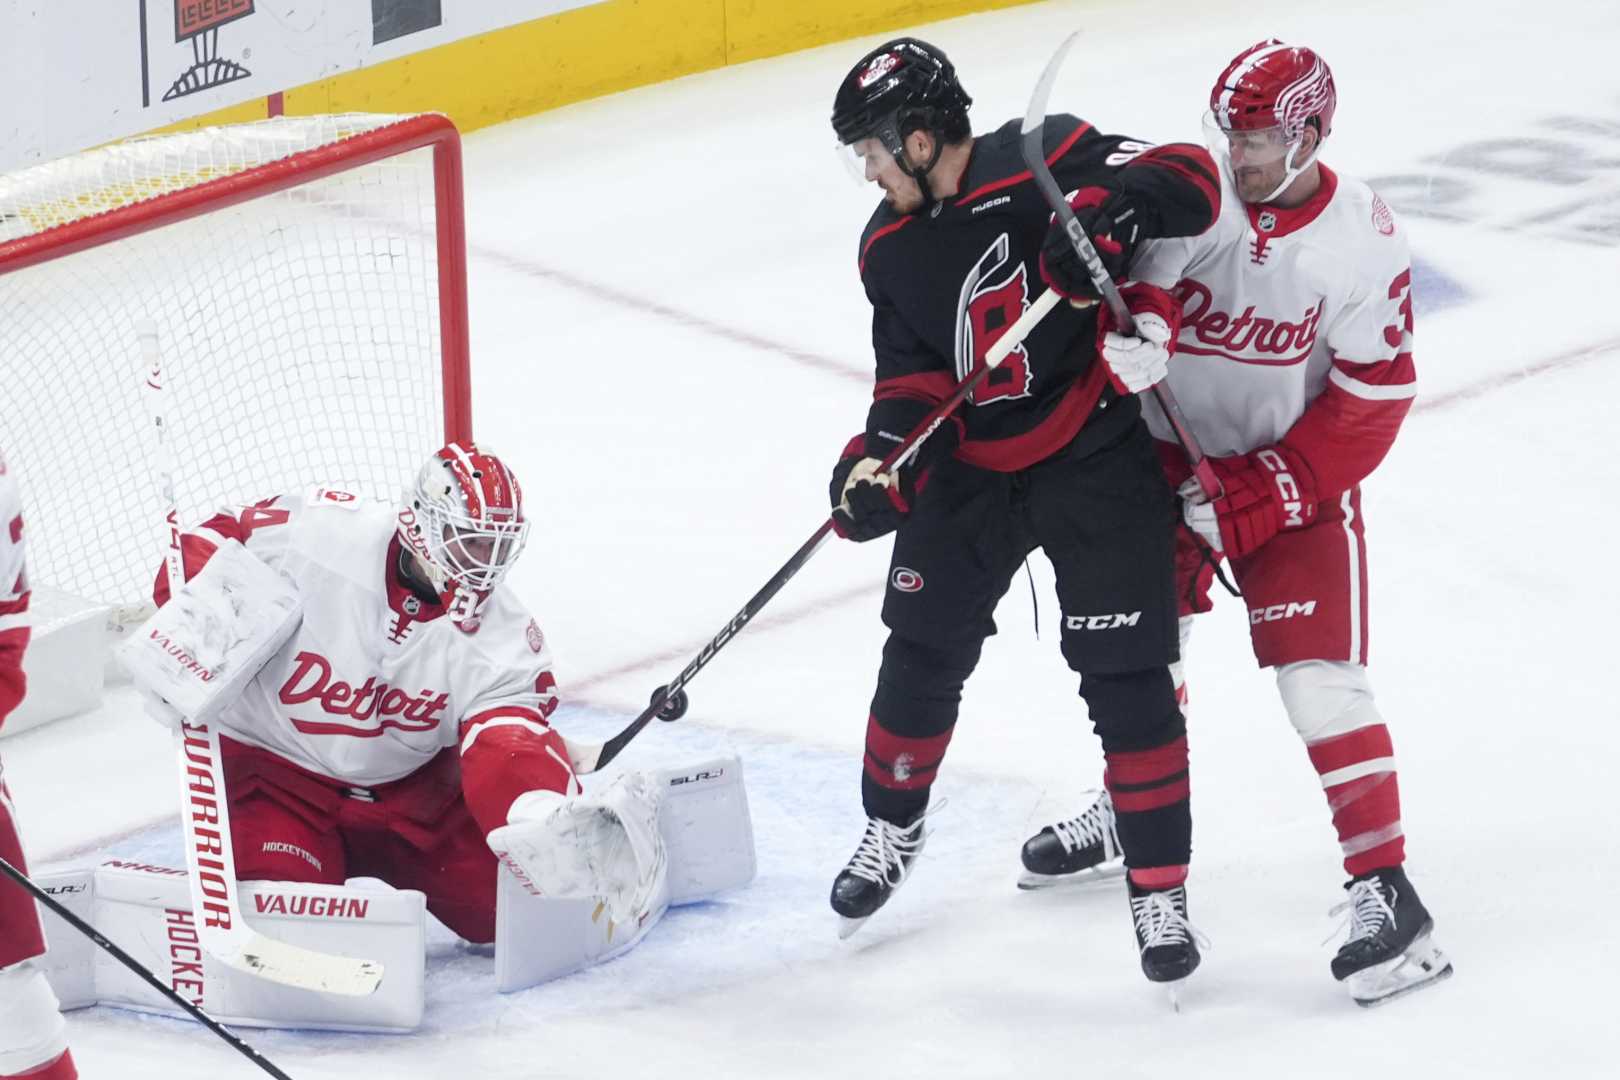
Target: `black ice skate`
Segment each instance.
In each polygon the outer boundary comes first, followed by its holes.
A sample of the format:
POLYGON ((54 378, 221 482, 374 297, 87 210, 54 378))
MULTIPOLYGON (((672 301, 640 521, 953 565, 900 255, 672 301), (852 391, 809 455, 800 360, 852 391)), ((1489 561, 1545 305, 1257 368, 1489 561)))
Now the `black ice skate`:
POLYGON ((835 879, 830 897, 831 905, 841 918, 839 938, 847 938, 884 904, 909 874, 913 862, 922 848, 926 835, 923 829, 923 813, 906 825, 898 825, 876 818, 868 818, 865 832, 856 851, 845 868, 835 879))
POLYGON ((1172 1005, 1179 1009, 1177 985, 1196 970, 1201 960, 1200 945, 1208 948, 1208 941, 1188 922, 1186 887, 1182 885, 1162 890, 1148 890, 1128 881, 1130 904, 1144 974, 1151 982, 1167 984, 1172 1005))
POLYGON ((1116 879, 1124 875, 1113 805, 1108 794, 1102 791, 1092 805, 1078 816, 1046 827, 1024 842, 1021 854, 1024 870, 1017 884, 1020 889, 1038 889, 1060 884, 1092 884, 1116 879))
POLYGON ((1400 866, 1357 877, 1346 884, 1347 898, 1329 912, 1348 916, 1349 936, 1330 963, 1333 977, 1346 983, 1353 1000, 1363 1007, 1373 1007, 1450 976, 1454 972, 1450 961, 1431 941, 1433 921, 1400 866))

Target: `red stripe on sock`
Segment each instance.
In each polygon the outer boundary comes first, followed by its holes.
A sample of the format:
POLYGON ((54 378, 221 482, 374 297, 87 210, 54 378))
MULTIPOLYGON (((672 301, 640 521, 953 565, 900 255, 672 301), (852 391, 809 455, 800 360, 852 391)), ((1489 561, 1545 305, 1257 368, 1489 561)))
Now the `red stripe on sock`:
POLYGON ((1184 884, 1188 876, 1188 865, 1181 865, 1130 869, 1128 873, 1130 880, 1140 888, 1154 890, 1168 889, 1184 884))
POLYGON ((1393 755, 1392 743, 1387 727, 1382 724, 1376 724, 1315 742, 1307 746, 1308 755, 1319 775, 1365 761, 1393 755))
POLYGON ((928 787, 934 780, 954 731, 954 726, 937 735, 926 737, 911 737, 899 735, 884 728, 878 718, 874 715, 869 717, 864 765, 866 773, 879 785, 894 790, 908 791, 928 787))
MULTIPOLYGON (((1190 797, 1190 781, 1184 776, 1172 782, 1142 791, 1118 791, 1108 784, 1111 798, 1117 812, 1128 813, 1152 811, 1186 800, 1190 797)), ((1105 782, 1109 778, 1105 772, 1105 782)))
POLYGON ((1113 783, 1128 785, 1153 783, 1188 769, 1188 743, 1185 735, 1168 744, 1145 751, 1127 751, 1105 752, 1106 778, 1113 783))

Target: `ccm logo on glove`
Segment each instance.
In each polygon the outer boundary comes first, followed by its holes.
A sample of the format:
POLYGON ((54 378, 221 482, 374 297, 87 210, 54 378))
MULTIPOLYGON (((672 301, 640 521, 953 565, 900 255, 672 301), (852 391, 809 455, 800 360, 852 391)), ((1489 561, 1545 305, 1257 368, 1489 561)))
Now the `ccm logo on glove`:
POLYGON ((1271 472, 1283 518, 1282 522, 1283 528, 1300 527, 1305 524, 1306 506, 1301 489, 1288 464, 1275 449, 1267 447, 1259 450, 1255 454, 1256 460, 1271 472))

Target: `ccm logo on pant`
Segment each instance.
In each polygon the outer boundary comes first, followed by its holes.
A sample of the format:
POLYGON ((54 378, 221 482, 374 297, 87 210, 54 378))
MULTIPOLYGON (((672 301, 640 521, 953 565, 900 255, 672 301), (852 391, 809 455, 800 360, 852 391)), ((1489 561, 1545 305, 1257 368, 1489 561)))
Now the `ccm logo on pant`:
POLYGON ((1250 609, 1251 625, 1287 619, 1297 616, 1312 616, 1318 601, 1312 600, 1304 602, 1291 602, 1275 604, 1262 608, 1250 609))
POLYGON ((1106 630, 1137 625, 1142 615, 1141 610, 1129 613, 1085 616, 1067 616, 1065 622, 1066 629, 1074 630, 1106 630))

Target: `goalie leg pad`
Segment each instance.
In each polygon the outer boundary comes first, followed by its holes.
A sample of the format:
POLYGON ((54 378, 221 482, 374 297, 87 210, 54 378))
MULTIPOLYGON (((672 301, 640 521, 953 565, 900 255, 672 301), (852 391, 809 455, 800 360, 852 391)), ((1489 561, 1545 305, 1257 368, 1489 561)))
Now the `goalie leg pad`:
MULTIPOLYGON (((361 957, 379 962, 388 974, 375 993, 365 996, 335 995, 281 985, 226 967, 201 948, 184 870, 113 860, 95 869, 93 877, 84 871, 44 876, 38 883, 62 900, 65 887, 77 888, 66 905, 178 993, 223 1023, 254 1027, 308 1028, 360 1032, 407 1032, 420 1025, 425 1003, 425 905, 421 892, 395 890, 380 882, 354 878, 348 886, 279 882, 242 882, 243 915, 255 930, 274 940, 334 954, 361 957)), ((59 996, 76 1005, 102 1004, 190 1019, 186 1013, 54 915, 46 913, 47 932, 56 943, 84 942, 82 948, 46 954, 46 972, 59 996)))

